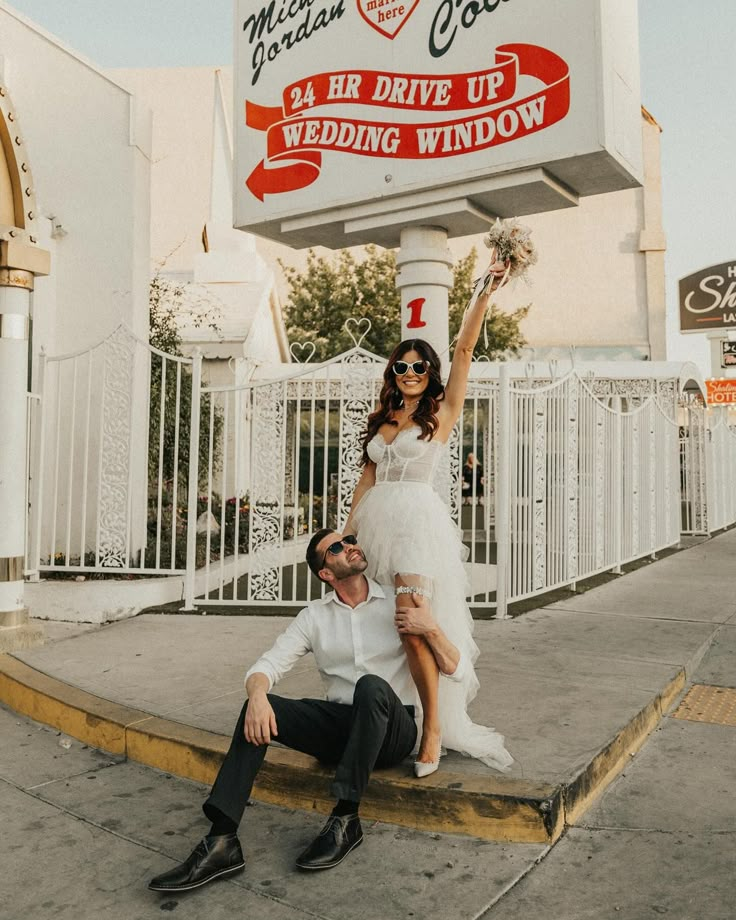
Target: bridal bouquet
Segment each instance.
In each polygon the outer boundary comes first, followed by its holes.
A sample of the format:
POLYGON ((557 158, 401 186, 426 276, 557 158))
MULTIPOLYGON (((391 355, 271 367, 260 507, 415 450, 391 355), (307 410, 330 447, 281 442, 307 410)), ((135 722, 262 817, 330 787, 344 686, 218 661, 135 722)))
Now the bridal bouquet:
MULTIPOLYGON (((501 280, 500 287, 509 279, 526 276, 528 269, 537 262, 537 252, 531 237, 531 230, 515 219, 497 219, 489 232, 483 239, 485 246, 495 252, 495 261, 506 263, 506 271, 501 280)), ((480 293, 484 292, 495 277, 489 273, 483 280, 483 285, 480 293)))

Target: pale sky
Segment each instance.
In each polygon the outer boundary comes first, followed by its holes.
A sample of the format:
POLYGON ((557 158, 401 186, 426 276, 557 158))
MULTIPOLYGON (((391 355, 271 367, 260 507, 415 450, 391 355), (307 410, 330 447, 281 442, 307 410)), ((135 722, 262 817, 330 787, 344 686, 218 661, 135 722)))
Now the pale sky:
MULTIPOLYGON (((736 118, 733 113, 735 78, 736 1, 724 0, 639 0, 642 89, 642 102, 662 126, 662 157, 665 227, 667 238, 668 349, 671 360, 695 359, 707 372, 709 360, 703 336, 682 336, 677 333, 677 279, 707 265, 736 258, 736 184, 733 173, 736 145, 736 118)), ((14 7, 102 67, 138 67, 220 65, 232 63, 232 0, 125 0, 11 0, 14 7)))

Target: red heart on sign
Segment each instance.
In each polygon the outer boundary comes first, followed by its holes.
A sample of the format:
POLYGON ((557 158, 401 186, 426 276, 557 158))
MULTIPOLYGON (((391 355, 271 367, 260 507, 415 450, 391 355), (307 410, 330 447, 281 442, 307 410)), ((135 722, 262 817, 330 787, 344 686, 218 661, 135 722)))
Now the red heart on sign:
POLYGON ((420 0, 356 0, 359 12, 366 22, 381 34, 390 39, 394 39, 418 4, 420 0))

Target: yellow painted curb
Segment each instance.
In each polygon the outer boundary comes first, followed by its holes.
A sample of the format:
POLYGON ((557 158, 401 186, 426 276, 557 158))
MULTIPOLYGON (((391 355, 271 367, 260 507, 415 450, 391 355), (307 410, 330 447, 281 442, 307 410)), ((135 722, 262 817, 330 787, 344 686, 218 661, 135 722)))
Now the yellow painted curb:
POLYGON ((0 660, 0 700, 12 709, 34 720, 53 727, 94 747, 119 755, 126 753, 126 725, 148 715, 121 705, 97 697, 55 679, 25 664, 9 655, 1 655, 0 660))
MULTIPOLYGON (((433 832, 468 834, 486 840, 553 844, 567 825, 574 824, 596 798, 625 767, 633 753, 638 750, 685 686, 686 676, 683 668, 570 783, 555 786, 510 777, 455 774, 442 770, 419 783, 403 768, 375 771, 362 804, 362 812, 368 818, 433 832)), ((213 782, 231 739, 109 701, 59 681, 8 655, 0 655, 0 701, 19 713, 56 728, 92 746, 172 774, 207 784, 213 782)), ((335 802, 329 791, 333 772, 300 753, 271 745, 254 787, 253 798, 281 806, 329 813, 335 802)))
MULTIPOLYGON (((113 703, 51 677, 6 654, 0 657, 0 700, 10 708, 33 719, 56 728, 92 746, 172 774, 207 784, 212 783, 229 744, 230 738, 113 703)), ((440 772, 419 783, 403 768, 375 772, 361 808, 366 817, 429 831, 468 834, 484 839, 517 842, 552 843, 563 831, 562 787, 535 784, 524 780, 440 772)), ((333 773, 301 753, 271 746, 252 793, 256 799, 291 808, 329 812, 335 803, 329 791, 333 773)))
POLYGON ((603 750, 599 752, 575 780, 567 785, 565 792, 565 823, 573 826, 609 785, 624 769, 662 719, 686 684, 686 673, 683 667, 656 697, 635 716, 603 750))
POLYGON ((176 775, 209 785, 214 781, 230 742, 229 738, 184 724, 153 716, 127 727, 127 755, 130 759, 176 775))
MULTIPOLYGON (((489 840, 509 842, 553 843, 564 830, 562 787, 536 783, 510 777, 451 773, 443 769, 422 781, 415 780, 404 767, 375 771, 361 804, 361 812, 367 818, 432 832, 467 834, 489 840)), ((254 797, 272 804, 328 814, 334 806, 334 797, 329 794, 334 772, 317 764, 308 756, 282 748, 271 747, 268 752, 265 768, 259 772, 254 789, 254 797)))

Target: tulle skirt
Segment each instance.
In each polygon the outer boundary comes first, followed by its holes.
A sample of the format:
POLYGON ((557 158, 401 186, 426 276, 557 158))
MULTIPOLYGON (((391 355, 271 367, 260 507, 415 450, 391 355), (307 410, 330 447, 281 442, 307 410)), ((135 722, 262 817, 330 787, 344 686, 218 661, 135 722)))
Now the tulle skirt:
POLYGON ((431 612, 446 635, 465 657, 467 668, 462 682, 440 678, 439 710, 444 746, 480 760, 489 766, 503 772, 511 766, 513 759, 504 746, 504 737, 491 728, 473 723, 467 713, 467 707, 477 693, 479 685, 473 666, 478 656, 478 649, 473 639, 473 621, 465 599, 468 591, 467 579, 463 563, 467 555, 459 530, 451 519, 446 506, 431 486, 422 482, 399 481, 378 483, 366 492, 355 511, 353 518, 357 534, 368 561, 367 574, 382 584, 393 585, 396 574, 422 576, 422 583, 431 582, 431 612))

